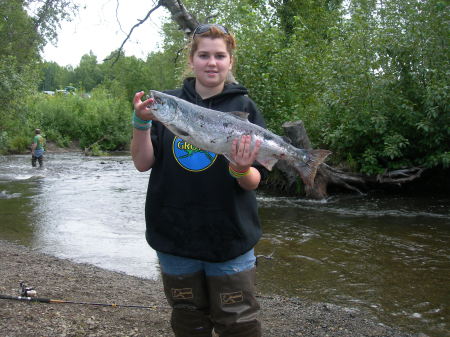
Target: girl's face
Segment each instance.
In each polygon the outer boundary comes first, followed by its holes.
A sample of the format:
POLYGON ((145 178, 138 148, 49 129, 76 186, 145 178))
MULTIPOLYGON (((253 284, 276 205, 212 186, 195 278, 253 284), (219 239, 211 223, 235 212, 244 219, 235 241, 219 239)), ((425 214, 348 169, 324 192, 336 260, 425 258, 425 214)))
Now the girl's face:
POLYGON ((212 38, 205 37, 200 39, 198 43, 198 48, 194 54, 190 59, 190 65, 196 77, 196 90, 202 96, 202 94, 209 93, 211 96, 220 93, 223 89, 228 73, 232 68, 232 59, 227 49, 225 41, 221 38, 212 39, 212 38))

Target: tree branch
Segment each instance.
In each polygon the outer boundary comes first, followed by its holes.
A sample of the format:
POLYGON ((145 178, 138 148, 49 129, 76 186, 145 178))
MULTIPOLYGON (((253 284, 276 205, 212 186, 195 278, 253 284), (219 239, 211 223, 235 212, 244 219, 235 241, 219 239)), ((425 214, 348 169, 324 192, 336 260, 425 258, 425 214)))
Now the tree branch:
MULTIPOLYGON (((116 53, 115 58, 111 65, 113 65, 117 62, 120 57, 121 53, 126 42, 128 41, 132 34, 135 28, 136 28, 142 24, 149 18, 152 13, 160 7, 161 7, 163 1, 159 1, 157 5, 148 12, 146 16, 142 19, 137 21, 139 22, 133 26, 123 42, 119 48, 116 53)), ((104 59, 104 61, 107 61, 112 59, 112 55, 111 57, 104 59)))
POLYGON ((188 36, 195 30, 199 23, 196 18, 195 18, 187 11, 185 7, 180 0, 160 0, 162 6, 166 7, 172 15, 172 18, 188 36))
POLYGON ((180 0, 159 0, 157 5, 147 13, 147 15, 142 20, 138 20, 137 24, 133 26, 125 39, 117 51, 115 57, 113 56, 105 59, 104 61, 110 60, 114 57, 113 65, 117 62, 120 57, 122 51, 125 44, 129 39, 134 29, 145 22, 155 10, 162 6, 166 8, 171 14, 173 20, 179 25, 180 29, 184 31, 187 36, 190 36, 195 29, 199 23, 186 9, 180 0))
POLYGON ((388 172, 382 175, 377 175, 377 182, 381 183, 396 184, 400 184, 412 181, 420 177, 423 172, 424 172, 425 168, 419 167, 410 168, 404 169, 388 172))
POLYGON ((117 22, 121 31, 125 34, 126 34, 121 25, 119 18, 118 12, 119 8, 119 4, 120 4, 119 0, 116 0, 116 12, 115 10, 116 20, 117 22))

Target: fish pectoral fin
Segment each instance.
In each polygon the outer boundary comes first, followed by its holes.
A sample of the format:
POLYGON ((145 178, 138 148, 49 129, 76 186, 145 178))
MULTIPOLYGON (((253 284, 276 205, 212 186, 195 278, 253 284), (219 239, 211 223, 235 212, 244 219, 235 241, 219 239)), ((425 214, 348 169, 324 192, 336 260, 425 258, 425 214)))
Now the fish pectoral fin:
MULTIPOLYGON (((268 157, 266 158, 257 158, 256 161, 270 171, 272 170, 273 166, 277 163, 278 159, 273 157, 268 157)), ((224 157, 232 164, 236 165, 236 163, 231 159, 229 155, 225 154, 224 153, 224 157)))
POLYGON ((240 111, 233 111, 228 113, 235 117, 239 119, 244 121, 248 121, 248 119, 249 113, 240 111))
POLYGON ((267 169, 270 171, 272 170, 273 166, 277 163, 279 159, 277 158, 272 157, 268 157, 260 158, 258 156, 257 161, 267 169))

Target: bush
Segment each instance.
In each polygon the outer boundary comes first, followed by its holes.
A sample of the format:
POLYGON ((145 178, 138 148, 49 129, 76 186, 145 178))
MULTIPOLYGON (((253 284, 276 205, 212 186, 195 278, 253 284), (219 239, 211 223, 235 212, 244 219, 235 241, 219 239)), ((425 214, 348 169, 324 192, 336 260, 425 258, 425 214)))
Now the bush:
POLYGON ((126 148, 130 139, 130 126, 129 122, 131 113, 130 102, 113 95, 105 88, 100 88, 93 91, 90 98, 84 98, 78 95, 52 96, 37 95, 28 103, 27 119, 29 125, 39 125, 46 134, 48 139, 54 141, 60 146, 68 146, 70 142, 75 140, 79 141, 81 148, 89 147, 94 144, 98 144, 98 151, 111 151, 126 148))

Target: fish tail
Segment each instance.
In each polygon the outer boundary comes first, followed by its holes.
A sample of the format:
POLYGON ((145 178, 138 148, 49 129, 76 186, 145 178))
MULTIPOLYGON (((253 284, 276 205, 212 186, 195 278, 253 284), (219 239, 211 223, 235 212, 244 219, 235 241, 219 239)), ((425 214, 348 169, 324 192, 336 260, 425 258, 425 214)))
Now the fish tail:
POLYGON ((292 163, 294 167, 300 175, 303 181, 307 186, 312 187, 314 182, 314 181, 319 165, 323 163, 327 156, 331 154, 331 151, 319 149, 314 150, 305 150, 301 151, 302 160, 297 161, 292 163))

